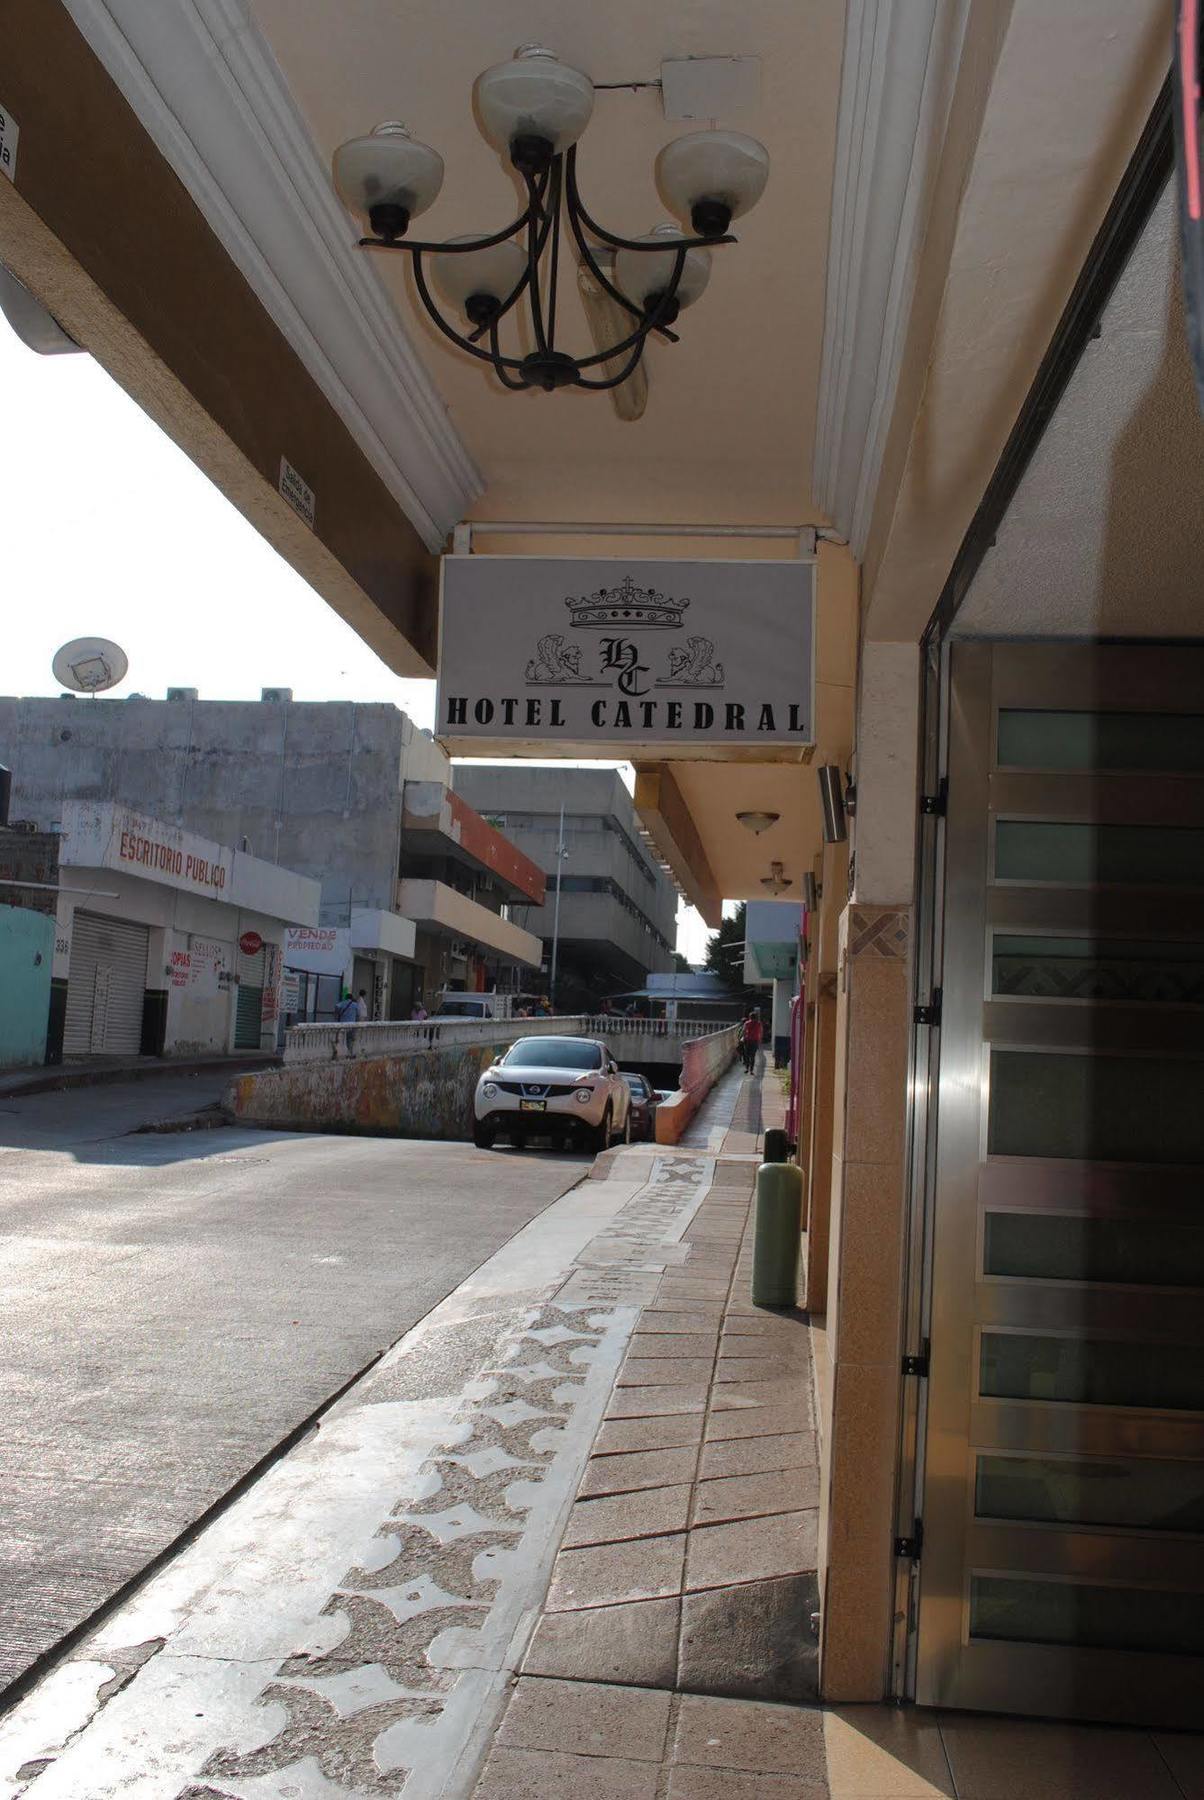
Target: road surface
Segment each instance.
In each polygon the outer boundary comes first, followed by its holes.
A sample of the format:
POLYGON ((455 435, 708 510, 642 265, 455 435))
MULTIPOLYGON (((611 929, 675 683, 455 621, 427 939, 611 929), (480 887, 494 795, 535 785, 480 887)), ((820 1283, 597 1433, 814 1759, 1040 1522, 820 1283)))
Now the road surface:
POLYGON ((4 1301, 0 1401, 0 1689, 20 1676, 174 1541, 338 1390, 423 1316, 499 1246, 586 1173, 582 1156, 477 1152, 470 1145, 227 1129, 130 1136, 139 1124, 191 1111, 217 1098, 223 1078, 198 1076, 0 1099, 0 1256, 4 1301))

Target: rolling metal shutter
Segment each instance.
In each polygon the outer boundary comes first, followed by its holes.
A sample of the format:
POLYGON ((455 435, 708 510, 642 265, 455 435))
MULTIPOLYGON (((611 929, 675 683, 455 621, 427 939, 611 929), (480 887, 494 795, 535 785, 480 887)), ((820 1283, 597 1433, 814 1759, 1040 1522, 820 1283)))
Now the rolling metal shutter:
POLYGON ((250 957, 239 949, 238 954, 238 975, 239 983, 237 992, 234 1045, 236 1049, 259 1049, 262 1021, 262 1001, 265 965, 265 953, 263 948, 250 957))
POLYGON ((140 1051, 148 953, 148 930, 147 926, 77 911, 74 916, 70 957, 63 1046, 65 1055, 112 1054, 135 1054, 140 1051))

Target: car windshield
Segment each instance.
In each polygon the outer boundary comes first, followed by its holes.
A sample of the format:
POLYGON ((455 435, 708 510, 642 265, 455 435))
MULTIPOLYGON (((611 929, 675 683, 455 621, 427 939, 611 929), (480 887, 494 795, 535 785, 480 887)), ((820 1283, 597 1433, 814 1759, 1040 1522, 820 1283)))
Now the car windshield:
POLYGON ((645 1098, 650 1090, 644 1077, 637 1073, 624 1072, 623 1077, 633 1094, 645 1098))
POLYGON ((503 1059, 505 1066, 532 1068, 561 1068, 575 1070, 596 1070, 602 1067, 603 1055, 600 1045, 596 1042, 567 1037, 533 1037, 519 1041, 510 1048, 503 1059))

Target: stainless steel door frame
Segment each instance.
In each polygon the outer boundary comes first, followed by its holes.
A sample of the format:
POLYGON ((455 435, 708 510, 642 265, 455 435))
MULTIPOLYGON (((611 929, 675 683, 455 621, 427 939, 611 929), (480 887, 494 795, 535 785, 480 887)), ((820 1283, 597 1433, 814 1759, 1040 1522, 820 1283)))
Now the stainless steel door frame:
POLYGON ((1146 1470, 1204 1463, 1204 1408, 1099 1404, 1098 1400, 979 1394, 982 1342, 1031 1337, 1044 1344, 1113 1343, 1119 1359, 1167 1344, 1204 1352, 1204 1314, 1199 1287, 985 1274, 985 1216, 1095 1220, 1144 1218, 1154 1193, 1156 1220, 1194 1224, 1199 1216, 1199 1168, 987 1153, 993 1052, 1097 1058, 1199 1058, 1204 1052, 1203 1015, 1175 1005, 992 994, 992 931, 1201 941, 1200 896, 1158 885, 1100 886, 994 881, 994 819, 1073 820, 1142 827, 1204 825, 1204 777, 995 769, 1000 709, 1202 713, 1204 661, 1200 653, 958 643, 952 661, 941 1016, 929 1300, 931 1356, 919 1515, 924 1519, 913 1695, 929 1705, 1197 1725, 1204 1659, 1157 1650, 970 1637, 971 1570, 982 1590, 1000 1577, 1037 1595, 1043 1582, 1091 1607, 1115 1589, 1204 1608, 1204 1535, 1150 1528, 975 1516, 976 1458, 1135 1458, 1146 1470))

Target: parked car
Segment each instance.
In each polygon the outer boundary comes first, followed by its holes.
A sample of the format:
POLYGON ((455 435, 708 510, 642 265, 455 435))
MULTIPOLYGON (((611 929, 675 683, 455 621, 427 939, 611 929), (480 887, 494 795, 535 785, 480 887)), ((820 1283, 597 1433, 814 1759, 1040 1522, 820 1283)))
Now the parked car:
POLYGON ((478 1148, 491 1148, 500 1135, 519 1145, 534 1136, 550 1136, 560 1142, 576 1141, 597 1152, 605 1149, 616 1137, 629 1142, 632 1126, 631 1094, 608 1046, 600 1040, 555 1036, 528 1036, 515 1043, 479 1078, 474 1099, 473 1139, 478 1148))
POLYGON ((655 1111, 660 1102, 660 1096, 644 1075, 633 1071, 623 1071, 623 1078, 630 1089, 632 1108, 632 1138, 638 1140, 652 1140, 655 1136, 655 1111))

